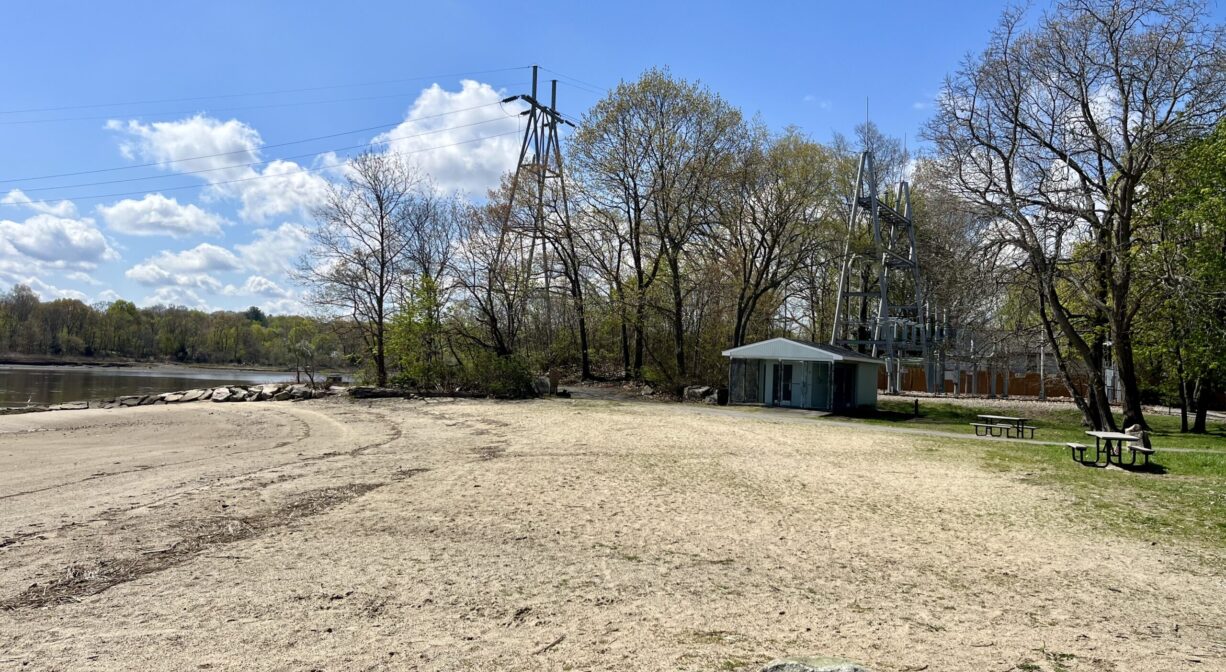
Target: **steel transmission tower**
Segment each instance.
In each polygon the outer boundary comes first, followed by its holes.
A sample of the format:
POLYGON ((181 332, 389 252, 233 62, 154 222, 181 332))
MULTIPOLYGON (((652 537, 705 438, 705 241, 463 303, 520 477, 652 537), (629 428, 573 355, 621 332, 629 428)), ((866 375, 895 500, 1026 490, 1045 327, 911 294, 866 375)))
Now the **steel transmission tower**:
POLYGON ((569 230, 569 217, 566 189, 558 128, 561 123, 575 127, 557 111, 557 79, 551 80, 551 97, 548 107, 538 102, 538 65, 532 65, 531 93, 511 96, 502 100, 503 105, 520 99, 530 106, 520 114, 527 117, 518 160, 512 180, 503 227, 505 232, 510 226, 516 198, 525 179, 530 179, 534 191, 528 194, 533 200, 532 228, 528 253, 528 273, 532 273, 537 242, 540 246, 545 287, 546 329, 548 334, 552 327, 552 302, 550 294, 551 283, 547 241, 545 233, 546 195, 552 184, 560 196, 562 224, 569 230))
POLYGON ((929 307, 923 302, 919 263, 908 183, 900 180, 892 200, 884 200, 877 192, 877 177, 871 152, 865 151, 860 157, 854 194, 850 202, 847 239, 840 278, 831 343, 886 359, 887 393, 898 393, 901 385, 901 370, 904 363, 924 366, 927 390, 935 392, 937 371, 930 358, 931 324, 929 307), (871 233, 871 248, 867 239, 871 233))

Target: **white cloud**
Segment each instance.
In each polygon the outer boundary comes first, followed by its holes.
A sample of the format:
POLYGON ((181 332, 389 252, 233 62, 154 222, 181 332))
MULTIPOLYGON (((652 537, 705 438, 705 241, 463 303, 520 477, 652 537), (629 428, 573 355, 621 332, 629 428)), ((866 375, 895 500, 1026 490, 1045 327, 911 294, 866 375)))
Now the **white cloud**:
POLYGON ((168 286, 159 288, 138 302, 142 306, 164 305, 169 306, 181 306, 203 310, 210 310, 209 305, 193 290, 181 287, 168 286))
POLYGON ((470 80, 463 80, 460 91, 450 92, 435 84, 423 91, 409 110, 403 123, 393 129, 374 138, 375 143, 386 143, 389 153, 403 155, 406 162, 419 168, 431 177, 437 186, 445 191, 460 190, 482 195, 489 189, 496 187, 501 176, 514 168, 521 141, 517 117, 518 107, 508 104, 505 111, 499 105, 488 105, 504 98, 505 94, 486 84, 470 80), (440 117, 436 115, 462 109, 466 111, 440 117), (464 142, 477 138, 487 138, 474 142, 464 142))
POLYGON ((163 168, 176 172, 196 172, 195 176, 211 185, 204 195, 206 200, 234 198, 241 200, 240 217, 259 222, 278 215, 308 211, 320 202, 325 192, 327 181, 292 161, 274 160, 261 167, 248 165, 262 161, 260 148, 264 143, 256 129, 235 119, 223 121, 199 114, 179 121, 146 124, 133 120, 122 122, 115 120, 109 121, 106 128, 124 134, 119 148, 127 158, 163 163, 163 168))
POLYGON ((164 251, 125 271, 125 277, 144 285, 165 288, 173 286, 182 287, 193 287, 214 291, 222 289, 222 283, 212 275, 217 273, 241 270, 241 260, 228 250, 212 244, 202 243, 194 248, 178 252, 164 251))
POLYGON ((254 231, 255 238, 251 243, 235 245, 235 248, 247 268, 265 275, 273 274, 286 275, 293 269, 298 259, 310 244, 306 227, 291 223, 285 223, 274 229, 258 229, 254 231))
POLYGON ((95 268, 99 263, 116 259, 118 255, 91 218, 74 219, 39 213, 21 222, 0 219, 0 259, 16 262, 29 261, 41 266, 87 270, 95 268))
POLYGON ((0 204, 24 206, 39 213, 68 218, 75 218, 78 213, 75 203, 66 199, 52 203, 34 199, 28 196, 21 189, 12 189, 4 196, 0 198, 0 204))
POLYGON ((16 281, 29 287, 39 296, 41 300, 46 301, 65 298, 70 299, 75 299, 84 302, 88 300, 87 295, 79 291, 71 289, 61 288, 48 284, 37 277, 30 276, 25 278, 16 280, 16 281))
POLYGON ((231 296, 251 296, 256 295, 270 297, 287 298, 292 294, 268 278, 258 275, 253 275, 248 277, 242 287, 236 287, 228 284, 224 290, 224 293, 231 296))
POLYGON ((105 127, 124 134, 125 138, 120 145, 120 152, 129 159, 166 163, 163 167, 176 172, 208 170, 212 172, 202 174, 206 180, 213 182, 244 177, 250 168, 242 165, 259 161, 259 147, 264 143, 255 129, 235 119, 223 122, 217 119, 198 114, 192 117, 177 121, 146 124, 133 120, 126 121, 110 120, 105 127))
POLYGON ((101 302, 112 302, 122 298, 118 293, 110 289, 101 291, 97 296, 97 300, 101 302))
POLYGON ((65 274, 67 278, 81 283, 90 285, 97 286, 102 284, 87 273, 82 271, 75 271, 65 274))
POLYGON ((221 216, 208 212, 193 204, 181 204, 176 200, 154 192, 140 200, 126 199, 109 206, 99 206, 98 211, 109 228, 126 234, 143 236, 166 235, 173 237, 196 235, 221 235, 221 225, 226 222, 221 216))

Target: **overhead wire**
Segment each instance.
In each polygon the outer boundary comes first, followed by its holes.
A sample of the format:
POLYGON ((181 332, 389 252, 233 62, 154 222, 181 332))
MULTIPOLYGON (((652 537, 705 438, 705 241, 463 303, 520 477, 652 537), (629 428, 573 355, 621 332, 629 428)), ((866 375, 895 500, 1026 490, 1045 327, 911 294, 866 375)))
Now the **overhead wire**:
POLYGON ((243 93, 222 94, 207 96, 199 96, 113 103, 100 103, 11 110, 0 110, 0 115, 108 107, 118 107, 128 105, 154 104, 232 98, 307 92, 343 88, 353 88, 398 83, 404 83, 429 79, 498 73, 519 70, 527 70, 531 66, 516 66, 507 68, 429 75, 361 83, 332 85, 243 93))
POLYGON ((302 154, 277 157, 253 162, 232 164, 211 168, 121 179, 22 189, 23 193, 59 190, 65 189, 171 178, 184 175, 194 175, 246 167, 252 167, 282 161, 294 160, 316 156, 326 153, 357 149, 422 137, 439 133, 503 121, 513 115, 509 115, 505 118, 492 118, 465 124, 440 128, 416 134, 404 136, 392 136, 365 143, 321 150, 302 154))
MULTIPOLYGON (((203 182, 199 184, 173 186, 155 190, 138 191, 62 197, 57 199, 72 201, 143 195, 172 191, 209 187, 248 182, 263 179, 282 178, 295 175, 319 172, 343 166, 353 156, 346 156, 344 161, 331 164, 271 175, 264 174, 243 178, 214 182, 203 182)), ((479 137, 438 146, 385 154, 384 156, 401 157, 419 153, 458 146, 511 135, 518 135, 522 131, 516 130, 493 135, 479 137)), ((12 200, 0 201, 0 205, 35 205, 46 201, 29 199, 22 201, 12 200)))
MULTIPOLYGON (((41 180, 45 179, 111 172, 149 167, 165 167, 173 164, 246 153, 251 149, 242 149, 177 159, 87 170, 18 178, 0 179, 0 184, 41 180)), ((403 124, 405 120, 344 131, 301 139, 263 145, 257 149, 264 150, 372 131, 390 128, 403 124)), ((412 121, 422 121, 485 108, 500 104, 497 101, 485 104, 452 110, 445 112, 416 118, 412 121)))

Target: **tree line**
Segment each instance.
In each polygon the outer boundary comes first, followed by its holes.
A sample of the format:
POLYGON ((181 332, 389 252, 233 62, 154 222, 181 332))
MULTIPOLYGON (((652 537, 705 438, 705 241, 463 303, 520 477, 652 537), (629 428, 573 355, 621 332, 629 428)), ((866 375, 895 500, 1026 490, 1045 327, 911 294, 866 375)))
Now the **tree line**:
MULTIPOLYGON (((1181 0, 1068 0, 1031 22, 1022 11, 1008 10, 984 49, 951 75, 925 132, 932 151, 915 158, 871 123, 821 144, 792 127, 775 133, 706 87, 655 68, 614 88, 588 111, 564 147, 567 191, 543 180, 506 178, 481 201, 440 193, 429 180, 387 154, 371 153, 359 157, 318 214, 313 247, 299 268, 317 303, 343 313, 361 328, 374 380, 418 386, 478 385, 505 378, 519 386, 533 373, 559 366, 585 379, 626 379, 673 387, 696 381, 719 383, 727 377, 722 349, 781 334, 824 342, 831 332, 838 274, 848 248, 846 221, 859 151, 873 151, 881 194, 904 175, 911 180, 925 295, 947 322, 995 347, 1025 342, 1049 351, 1088 424, 1102 429, 1144 422, 1142 403, 1177 390, 1185 408, 1203 411, 1213 391, 1223 389, 1221 120, 1226 82, 1220 26, 1208 24, 1203 5, 1181 0), (1107 365, 1114 368, 1125 401, 1118 423, 1107 397, 1107 365)), ((869 249, 870 241, 855 240, 849 249, 869 249)))
POLYGON ((362 359, 361 348, 348 325, 299 316, 270 316, 254 306, 242 312, 226 311, 207 312, 180 307, 160 306, 141 308, 126 300, 90 305, 76 299, 58 299, 44 302, 27 286, 19 284, 0 296, 0 352, 74 360, 126 360, 198 364, 257 365, 311 371, 317 367, 352 367, 362 359))

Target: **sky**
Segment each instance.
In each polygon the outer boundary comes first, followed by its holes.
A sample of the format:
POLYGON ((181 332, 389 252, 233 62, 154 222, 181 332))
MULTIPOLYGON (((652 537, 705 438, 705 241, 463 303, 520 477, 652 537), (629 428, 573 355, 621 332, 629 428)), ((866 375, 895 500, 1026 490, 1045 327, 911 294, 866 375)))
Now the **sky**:
POLYGON ((376 141, 411 159, 441 187, 480 195, 514 164, 520 122, 501 98, 530 90, 530 64, 540 64, 542 85, 559 78, 559 109, 578 118, 611 87, 656 65, 703 84, 776 130, 793 124, 820 141, 852 132, 868 115, 886 133, 907 138, 912 147, 945 76, 984 44, 1005 3, 827 2, 592 3, 430 2, 162 2, 26 2, 5 4, 4 64, 0 71, 0 291, 24 282, 46 300, 66 296, 92 303, 124 298, 140 305, 173 304, 212 310, 257 306, 274 313, 303 311, 302 293, 288 272, 305 248, 312 209, 346 157, 376 141))

